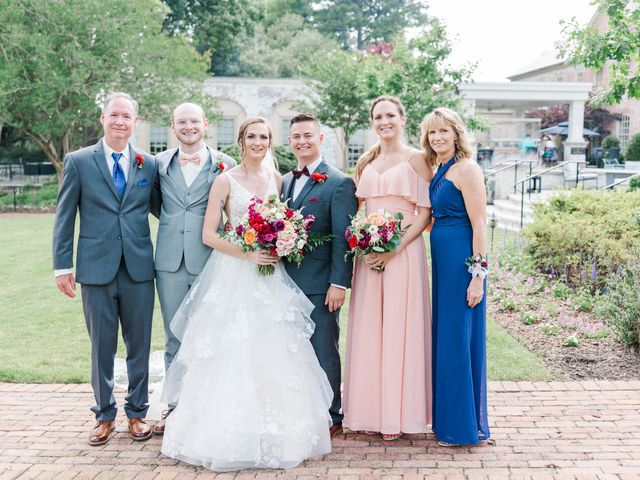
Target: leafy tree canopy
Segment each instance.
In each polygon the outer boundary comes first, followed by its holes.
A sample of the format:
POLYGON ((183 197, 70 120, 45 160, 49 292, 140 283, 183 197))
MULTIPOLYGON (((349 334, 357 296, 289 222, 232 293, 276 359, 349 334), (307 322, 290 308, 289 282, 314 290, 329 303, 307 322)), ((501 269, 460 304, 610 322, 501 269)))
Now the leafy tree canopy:
POLYGON ((403 34, 407 27, 418 27, 424 25, 427 19, 425 3, 415 0, 327 0, 317 3, 313 18, 314 23, 320 32, 336 39, 345 50, 349 49, 362 50, 368 45, 386 41, 390 41, 403 34))
POLYGON ((98 122, 101 96, 110 91, 126 91, 140 102, 142 117, 151 118, 167 115, 171 105, 189 99, 204 102, 199 95, 208 62, 192 48, 182 35, 171 38, 162 33, 162 23, 166 10, 158 0, 68 0, 62 1, 16 0, 3 4, 0 14, 0 98, 0 122, 22 130, 38 145, 61 175, 63 155, 82 145, 87 129, 95 128, 98 122))
POLYGON ((244 38, 242 34, 252 36, 256 23, 262 19, 264 14, 262 3, 251 0, 163 0, 170 9, 164 21, 164 30, 173 35, 185 34, 189 36, 198 52, 209 54, 211 60, 210 71, 216 75, 224 75, 235 74, 234 70, 238 52, 242 47, 239 39, 244 38))
POLYGON ((640 71, 637 67, 640 63, 640 0, 593 0, 598 7, 598 13, 606 15, 608 19, 608 29, 602 33, 594 26, 581 27, 575 18, 565 25, 566 38, 558 46, 563 53, 568 53, 570 63, 581 64, 596 71, 609 66, 609 88, 599 93, 596 103, 612 105, 618 103, 626 96, 640 99, 640 71))

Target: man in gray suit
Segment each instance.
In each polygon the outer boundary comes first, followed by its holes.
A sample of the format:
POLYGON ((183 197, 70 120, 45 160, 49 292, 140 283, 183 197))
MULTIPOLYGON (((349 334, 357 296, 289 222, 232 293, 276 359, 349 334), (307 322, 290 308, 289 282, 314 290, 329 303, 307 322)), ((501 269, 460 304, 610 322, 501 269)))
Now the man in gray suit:
POLYGON ((96 404, 92 409, 98 422, 90 433, 89 442, 93 446, 108 442, 115 427, 116 405, 114 394, 114 359, 117 347, 119 321, 127 351, 126 359, 129 385, 124 407, 132 439, 138 441, 149 439, 152 433, 144 418, 148 408, 148 368, 154 298, 154 283, 153 253, 148 220, 152 187, 157 173, 157 166, 154 158, 132 146, 129 141, 137 121, 137 104, 127 93, 113 93, 106 98, 100 119, 105 135, 97 144, 68 154, 65 158, 62 183, 58 195, 53 237, 53 259, 57 286, 62 293, 74 298, 77 280, 81 285, 83 310, 91 342, 92 383, 96 404), (75 219, 79 210, 80 223, 75 279, 72 270, 75 219))
POLYGON ((321 366, 327 375, 334 394, 330 412, 333 424, 330 431, 332 437, 342 431, 341 392, 341 367, 338 344, 339 340, 339 311, 345 300, 345 290, 351 286, 353 261, 343 259, 348 248, 344 234, 350 223, 350 217, 356 213, 358 207, 353 180, 337 169, 324 162, 319 149, 323 138, 318 120, 310 114, 302 113, 292 118, 288 137, 292 150, 298 161, 298 168, 283 176, 282 195, 292 208, 297 209, 304 207, 303 213, 316 216, 310 232, 322 235, 332 234, 332 239, 306 254, 300 268, 293 263, 285 262, 286 271, 315 306, 311 316, 316 326, 314 333, 310 339, 321 366))
MULTIPOLYGON (((164 324, 165 340, 165 369, 168 369, 181 343, 171 331, 170 324, 175 314, 211 253, 211 249, 202 243, 202 230, 211 184, 221 172, 236 165, 232 158, 207 146, 203 141, 208 125, 203 109, 197 104, 185 103, 178 106, 172 114, 171 127, 179 143, 179 148, 172 148, 157 155, 159 174, 155 190, 161 194, 156 197, 159 201, 153 205, 153 213, 159 216, 160 222, 156 245, 155 265, 158 291, 164 324)), ((154 433, 160 435, 164 434, 165 420, 175 406, 169 404, 169 409, 163 413, 161 420, 154 425, 154 433)))

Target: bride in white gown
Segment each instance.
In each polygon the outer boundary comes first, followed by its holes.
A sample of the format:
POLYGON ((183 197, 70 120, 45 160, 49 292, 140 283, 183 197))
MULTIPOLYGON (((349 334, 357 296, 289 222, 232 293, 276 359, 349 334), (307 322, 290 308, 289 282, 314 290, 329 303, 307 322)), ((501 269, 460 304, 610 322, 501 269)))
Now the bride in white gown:
POLYGON ((174 318, 170 326, 182 344, 165 378, 163 400, 178 407, 168 416, 161 450, 163 454, 182 461, 220 471, 254 468, 287 468, 297 466, 303 459, 331 452, 328 411, 333 394, 325 374, 319 364, 309 339, 315 327, 309 316, 314 307, 287 274, 281 263, 265 252, 242 253, 240 247, 220 238, 217 232, 223 204, 231 224, 235 227, 254 197, 264 198, 279 192, 281 181, 279 174, 261 162, 271 145, 272 133, 265 120, 255 117, 243 122, 238 136, 243 156, 242 164, 217 177, 211 190, 204 226, 203 241, 215 249, 200 276, 174 318), (276 264, 275 274, 265 277, 258 274, 258 264, 276 264))

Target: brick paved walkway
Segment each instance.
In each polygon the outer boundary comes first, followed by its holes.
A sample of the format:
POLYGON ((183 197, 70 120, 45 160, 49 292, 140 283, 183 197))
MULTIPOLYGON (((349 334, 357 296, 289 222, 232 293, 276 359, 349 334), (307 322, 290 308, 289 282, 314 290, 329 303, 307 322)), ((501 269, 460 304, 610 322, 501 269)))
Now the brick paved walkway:
MULTIPOLYGON (((178 463, 159 454, 160 439, 156 438, 144 443, 133 443, 126 432, 124 417, 120 416, 117 433, 108 445, 90 448, 86 443, 87 433, 93 423, 88 407, 92 397, 88 385, 40 385, 0 384, 0 479, 27 478, 62 479, 120 479, 161 480, 197 478, 240 479, 250 478, 345 479, 408 479, 427 478, 451 480, 458 479, 640 479, 640 381, 622 382, 491 382, 489 395, 490 417, 493 441, 477 447, 439 448, 431 435, 419 436, 390 443, 357 434, 342 435, 334 439, 332 454, 310 460, 294 470, 247 471, 236 474, 218 474, 178 463)), ((117 399, 122 402, 122 391, 117 399)))

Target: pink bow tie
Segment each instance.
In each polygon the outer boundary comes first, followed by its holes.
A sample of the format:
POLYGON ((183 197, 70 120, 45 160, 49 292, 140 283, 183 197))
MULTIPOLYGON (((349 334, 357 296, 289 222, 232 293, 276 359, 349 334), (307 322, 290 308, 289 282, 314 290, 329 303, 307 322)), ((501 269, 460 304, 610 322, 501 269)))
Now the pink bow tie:
POLYGON ((200 165, 201 161, 201 159, 199 153, 191 154, 191 155, 183 153, 182 152, 179 156, 179 160, 181 167, 182 167, 186 166, 189 162, 193 163, 195 165, 200 165))

